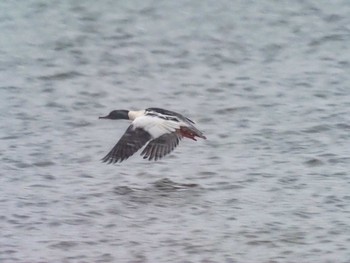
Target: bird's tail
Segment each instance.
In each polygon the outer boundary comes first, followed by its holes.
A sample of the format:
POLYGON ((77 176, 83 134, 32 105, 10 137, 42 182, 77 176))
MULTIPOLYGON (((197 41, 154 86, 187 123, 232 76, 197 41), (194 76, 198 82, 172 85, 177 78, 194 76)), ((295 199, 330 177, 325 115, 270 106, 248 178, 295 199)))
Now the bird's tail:
POLYGON ((194 127, 181 127, 179 131, 182 136, 196 141, 196 138, 194 137, 200 137, 198 138, 206 139, 206 136, 205 138, 204 134, 194 127))

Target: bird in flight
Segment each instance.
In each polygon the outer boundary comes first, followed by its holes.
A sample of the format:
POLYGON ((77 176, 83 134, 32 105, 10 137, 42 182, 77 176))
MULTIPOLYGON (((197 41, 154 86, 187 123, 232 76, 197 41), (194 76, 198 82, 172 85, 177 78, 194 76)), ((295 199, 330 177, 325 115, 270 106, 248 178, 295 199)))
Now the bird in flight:
POLYGON ((111 120, 124 119, 131 120, 132 122, 118 142, 104 158, 102 158, 102 161, 108 163, 117 163, 127 159, 131 156, 146 144, 146 145, 140 155, 145 159, 156 161, 173 151, 183 137, 192 139, 196 141, 196 137, 206 139, 202 132, 197 129, 194 125, 195 123, 187 117, 175 112, 159 108, 149 108, 147 109, 138 111, 120 110, 113 110, 106 116, 98 118, 101 119, 113 119, 111 120))

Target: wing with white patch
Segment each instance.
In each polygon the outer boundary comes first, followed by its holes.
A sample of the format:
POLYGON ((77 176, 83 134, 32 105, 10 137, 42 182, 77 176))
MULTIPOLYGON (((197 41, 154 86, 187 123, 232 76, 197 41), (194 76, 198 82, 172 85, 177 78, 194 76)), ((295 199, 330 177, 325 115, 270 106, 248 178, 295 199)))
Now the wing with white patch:
POLYGON ((180 129, 182 123, 174 121, 162 119, 155 116, 149 116, 145 115, 147 116, 142 116, 135 119, 132 124, 137 128, 141 128, 148 132, 151 136, 154 140, 155 139, 165 134, 172 133, 179 129, 180 129))
POLYGON ((194 124, 195 124, 195 122, 188 118, 178 113, 172 111, 159 108, 149 108, 145 110, 148 112, 152 113, 153 112, 157 114, 164 115, 162 116, 166 119, 178 118, 180 120, 194 124))
POLYGON ((124 134, 113 148, 101 161, 111 163, 121 162, 126 159, 127 159, 146 144, 151 138, 151 136, 148 132, 141 128, 135 127, 132 123, 128 128, 124 134))
POLYGON ((168 133, 161 136, 149 142, 145 148, 141 153, 142 154, 144 159, 152 160, 156 161, 161 158, 173 151, 178 144, 182 137, 179 133, 175 132, 172 133, 168 133))

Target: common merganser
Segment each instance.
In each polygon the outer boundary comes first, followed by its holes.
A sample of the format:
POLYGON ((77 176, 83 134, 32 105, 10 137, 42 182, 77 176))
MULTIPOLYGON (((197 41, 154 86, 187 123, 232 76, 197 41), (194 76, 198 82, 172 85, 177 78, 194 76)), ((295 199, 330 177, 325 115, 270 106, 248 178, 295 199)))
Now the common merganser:
POLYGON ((111 111, 107 116, 99 117, 99 119, 110 119, 114 120, 119 119, 123 119, 132 120, 132 122, 124 134, 112 149, 102 160, 103 162, 112 163, 122 162, 130 157, 147 143, 148 143, 141 153, 144 159, 153 160, 158 160, 171 152, 178 144, 180 140, 184 137, 192 139, 196 141, 196 137, 206 139, 202 132, 197 129, 194 125, 195 123, 188 118, 178 113, 171 111, 158 108, 150 108, 138 111, 116 110, 111 111))

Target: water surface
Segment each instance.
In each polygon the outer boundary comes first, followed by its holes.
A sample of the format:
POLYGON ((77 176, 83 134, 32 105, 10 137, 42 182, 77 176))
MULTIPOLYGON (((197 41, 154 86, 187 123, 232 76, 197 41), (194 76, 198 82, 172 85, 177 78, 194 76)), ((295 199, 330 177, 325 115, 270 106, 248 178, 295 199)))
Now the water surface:
POLYGON ((32 0, 21 3, 4 1, 0 5, 0 29, 2 33, 0 59, 1 168, 0 173, 0 262, 290 262, 350 262, 350 226, 349 162, 350 56, 349 47, 350 3, 346 1, 296 1, 287 3, 282 1, 127 1, 61 1, 53 3, 32 0), (142 109, 148 107, 161 107, 180 112, 194 120, 209 140, 195 142, 185 139, 172 154, 158 162, 146 162, 137 154, 122 164, 109 165, 99 162, 128 127, 127 121, 102 121, 97 118, 114 109, 142 109))

